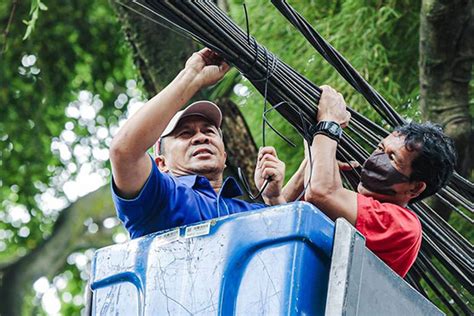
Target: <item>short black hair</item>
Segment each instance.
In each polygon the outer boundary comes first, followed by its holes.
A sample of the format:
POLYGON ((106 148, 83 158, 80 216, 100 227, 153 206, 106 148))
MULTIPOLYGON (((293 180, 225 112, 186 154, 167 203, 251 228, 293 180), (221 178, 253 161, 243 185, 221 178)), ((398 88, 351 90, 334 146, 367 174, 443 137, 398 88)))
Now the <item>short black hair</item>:
POLYGON ((434 194, 441 188, 448 183, 454 171, 457 157, 453 140, 445 134, 440 126, 431 122, 421 123, 414 123, 412 122, 396 128, 395 131, 399 133, 405 137, 405 147, 409 150, 419 152, 412 163, 412 173, 410 176, 410 181, 422 181, 426 183, 426 189, 417 197, 409 202, 416 202, 434 194))

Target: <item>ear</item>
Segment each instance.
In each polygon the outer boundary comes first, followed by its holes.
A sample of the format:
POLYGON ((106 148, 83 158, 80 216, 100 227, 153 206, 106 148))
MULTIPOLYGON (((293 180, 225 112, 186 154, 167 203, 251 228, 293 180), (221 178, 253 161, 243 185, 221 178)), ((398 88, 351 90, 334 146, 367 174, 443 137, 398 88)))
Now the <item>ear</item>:
POLYGON ((418 197, 426 188, 426 183, 422 181, 416 181, 411 183, 411 187, 409 192, 410 198, 411 199, 418 197))
POLYGON ((169 170, 166 164, 166 161, 164 156, 160 155, 160 156, 155 157, 155 162, 161 172, 168 172, 169 170))

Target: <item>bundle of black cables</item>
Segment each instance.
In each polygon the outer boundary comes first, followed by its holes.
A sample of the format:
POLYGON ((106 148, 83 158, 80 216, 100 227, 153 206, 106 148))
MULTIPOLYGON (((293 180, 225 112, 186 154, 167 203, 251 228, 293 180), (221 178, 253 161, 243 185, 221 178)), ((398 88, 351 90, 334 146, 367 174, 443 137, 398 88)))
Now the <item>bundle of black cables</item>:
MULTIPOLYGON (((308 142, 311 138, 307 129, 316 122, 317 106, 322 91, 318 87, 279 59, 256 41, 249 33, 245 32, 211 1, 175 1, 141 0, 135 2, 145 8, 169 27, 196 40, 215 51, 229 63, 236 67, 258 90, 265 98, 264 114, 275 108, 308 142), (273 106, 269 109, 265 109, 267 100, 273 106)), ((446 307, 456 314, 460 311, 471 315, 470 302, 460 293, 466 290, 472 293, 473 282, 472 244, 443 219, 427 204, 422 201, 409 206, 419 217, 423 227, 423 243, 419 257, 406 279, 422 293, 427 295, 423 287, 429 287, 446 307), (438 260, 436 266, 430 258, 438 260)), ((343 57, 320 36, 299 14, 284 1, 273 1, 274 4, 291 23, 301 32, 323 57, 327 59, 352 86, 363 95, 380 116, 392 127, 404 124, 404 120, 357 72, 343 57)), ((375 148, 381 139, 389 134, 386 130, 350 108, 352 117, 349 132, 344 133, 337 152, 337 159, 344 161, 355 160, 361 164, 366 160, 369 154, 365 148, 375 148)), ((438 199, 450 209, 460 214, 466 221, 473 222, 468 213, 473 213, 473 184, 467 180, 456 174, 447 187, 437 194, 438 199)), ((346 184, 355 189, 360 179, 359 171, 354 170, 342 174, 346 184)))

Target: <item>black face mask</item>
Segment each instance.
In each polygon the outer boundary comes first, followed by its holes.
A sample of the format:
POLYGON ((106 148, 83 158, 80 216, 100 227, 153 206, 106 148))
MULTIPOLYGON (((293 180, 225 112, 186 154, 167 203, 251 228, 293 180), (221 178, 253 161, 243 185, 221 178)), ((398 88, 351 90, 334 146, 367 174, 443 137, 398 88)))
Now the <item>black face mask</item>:
POLYGON ((400 183, 409 182, 409 178, 401 173, 392 166, 389 156, 383 152, 376 152, 369 157, 364 164, 361 173, 361 182, 364 187, 373 192, 386 195, 394 196, 397 193, 391 187, 395 184, 400 183))

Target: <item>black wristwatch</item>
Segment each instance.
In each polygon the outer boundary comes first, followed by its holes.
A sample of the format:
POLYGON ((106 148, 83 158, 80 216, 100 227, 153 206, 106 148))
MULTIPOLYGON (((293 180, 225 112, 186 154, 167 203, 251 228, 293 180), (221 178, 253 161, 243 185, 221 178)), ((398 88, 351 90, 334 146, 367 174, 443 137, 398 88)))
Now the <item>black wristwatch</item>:
POLYGON ((311 134, 313 138, 318 134, 322 134, 330 138, 339 142, 340 139, 342 135, 342 130, 341 126, 337 123, 333 121, 320 121, 315 125, 311 126, 309 130, 310 136, 311 134))

